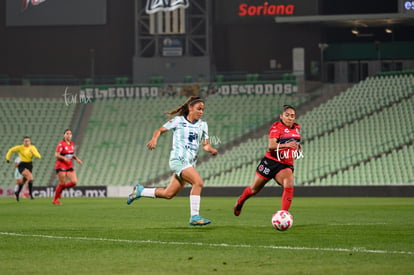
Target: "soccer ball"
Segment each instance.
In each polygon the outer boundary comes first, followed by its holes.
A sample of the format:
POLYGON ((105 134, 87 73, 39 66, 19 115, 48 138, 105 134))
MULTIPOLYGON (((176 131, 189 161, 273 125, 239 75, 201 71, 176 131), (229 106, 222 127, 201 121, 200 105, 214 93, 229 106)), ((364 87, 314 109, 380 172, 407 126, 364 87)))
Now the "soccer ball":
POLYGON ((273 214, 271 221, 274 228, 280 231, 284 231, 292 227, 293 223, 293 217, 288 211, 284 210, 279 210, 273 214))

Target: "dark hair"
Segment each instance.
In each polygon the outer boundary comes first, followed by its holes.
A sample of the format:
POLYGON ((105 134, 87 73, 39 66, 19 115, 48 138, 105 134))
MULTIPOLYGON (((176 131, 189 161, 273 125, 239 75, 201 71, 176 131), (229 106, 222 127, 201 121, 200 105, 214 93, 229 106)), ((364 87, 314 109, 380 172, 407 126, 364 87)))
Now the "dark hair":
POLYGON ((24 136, 24 139, 31 139, 30 136, 24 136))
POLYGON ((201 97, 195 96, 190 96, 182 105, 166 113, 169 115, 170 119, 171 118, 175 116, 187 116, 189 113, 189 106, 192 106, 200 102, 204 102, 204 101, 201 97))
POLYGON ((67 131, 71 131, 73 134, 73 131, 69 128, 65 130, 64 133, 65 135, 67 131))
POLYGON ((291 105, 285 104, 287 105, 283 105, 283 112, 284 112, 288 109, 293 109, 296 113, 296 109, 291 105))

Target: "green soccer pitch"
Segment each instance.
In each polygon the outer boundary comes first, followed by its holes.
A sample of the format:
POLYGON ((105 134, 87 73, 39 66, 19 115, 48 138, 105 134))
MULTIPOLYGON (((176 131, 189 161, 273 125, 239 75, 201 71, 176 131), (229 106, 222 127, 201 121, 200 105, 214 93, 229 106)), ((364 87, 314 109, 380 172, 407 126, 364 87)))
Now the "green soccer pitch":
POLYGON ((276 231, 271 225, 271 217, 280 205, 280 197, 253 197, 247 201, 240 217, 233 216, 233 208, 236 198, 201 197, 201 215, 212 220, 212 224, 204 227, 189 227, 189 202, 187 197, 177 197, 171 200, 141 198, 128 206, 123 199, 62 198, 62 206, 52 205, 51 199, 22 199, 18 202, 11 198, 0 199, 0 274, 305 274, 414 274, 414 198, 294 198, 290 211, 294 218, 293 228, 283 232, 276 231))

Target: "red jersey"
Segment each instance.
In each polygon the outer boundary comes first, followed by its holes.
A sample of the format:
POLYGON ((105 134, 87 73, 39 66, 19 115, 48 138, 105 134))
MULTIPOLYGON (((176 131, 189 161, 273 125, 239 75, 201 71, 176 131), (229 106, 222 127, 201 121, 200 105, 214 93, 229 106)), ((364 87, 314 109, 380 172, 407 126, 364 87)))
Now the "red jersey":
MULTIPOLYGON (((300 125, 295 123, 294 123, 292 127, 290 128, 285 125, 280 121, 276 121, 278 122, 273 123, 269 131, 268 138, 277 138, 277 143, 282 144, 288 143, 292 141, 297 141, 295 142, 300 143, 301 138, 300 133, 300 125)), ((301 152, 297 150, 290 148, 282 148, 274 150, 268 150, 264 156, 266 157, 287 165, 294 165, 294 160, 300 156, 301 152)))
POLYGON ((58 144, 56 148, 56 152, 60 153, 60 155, 64 156, 67 158, 71 159, 71 161, 69 162, 64 161, 60 159, 56 159, 56 162, 55 169, 68 169, 73 168, 72 162, 72 159, 75 153, 74 150, 74 143, 72 140, 69 145, 66 141, 62 140, 58 144))

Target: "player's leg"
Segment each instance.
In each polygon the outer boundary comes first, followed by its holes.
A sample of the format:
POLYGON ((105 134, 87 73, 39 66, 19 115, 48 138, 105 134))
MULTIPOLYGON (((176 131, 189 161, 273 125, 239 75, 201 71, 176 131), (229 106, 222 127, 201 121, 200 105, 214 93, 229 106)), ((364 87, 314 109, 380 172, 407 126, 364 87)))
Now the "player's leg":
POLYGON ((294 179, 293 172, 291 168, 286 168, 277 173, 275 179, 277 183, 278 183, 284 188, 283 191, 281 202, 281 210, 285 210, 288 211, 290 207, 293 198, 294 190, 294 179))
POLYGON ((27 197, 31 196, 29 195, 28 180, 24 177, 22 177, 22 183, 23 187, 22 191, 23 193, 23 197, 27 198, 27 197), (26 184, 26 187, 23 186, 26 184))
POLYGON ((171 199, 177 195, 183 188, 185 184, 185 182, 177 176, 178 175, 173 174, 170 180, 170 181, 169 185, 165 188, 154 188, 154 197, 159 198, 171 199))
POLYGON ((65 189, 66 173, 67 172, 61 171, 57 171, 57 175, 56 173, 58 183, 56 187, 55 192, 54 198, 52 202, 54 204, 59 205, 61 204, 59 200, 61 198, 61 194, 64 189, 65 189))
POLYGON ((23 176, 24 177, 28 180, 29 194, 31 199, 33 199, 32 190, 33 192, 33 183, 34 179, 32 174, 30 170, 26 168, 27 169, 24 169, 21 173, 23 176))
POLYGON ((183 188, 185 183, 174 174, 173 174, 170 180, 169 185, 165 188, 149 188, 145 187, 140 184, 138 184, 134 187, 133 192, 129 195, 127 200, 127 204, 131 204, 135 200, 141 197, 160 198, 170 199, 176 196, 177 193, 183 188))
POLYGON ((249 186, 246 187, 243 192, 239 197, 234 207, 234 214, 235 216, 239 216, 241 212, 243 205, 247 199, 256 194, 262 189, 269 180, 269 179, 264 177, 258 173, 256 173, 253 183, 249 186))
POLYGON ((14 194, 15 193, 16 200, 19 201, 19 196, 22 189, 24 185, 23 178, 16 178, 16 183, 15 190, 14 194))
POLYGON ((184 169, 181 173, 181 177, 184 182, 189 182, 192 186, 190 193, 190 226, 201 226, 206 225, 211 223, 211 221, 202 217, 200 214, 201 194, 204 183, 201 177, 198 172, 194 167, 191 166, 184 169))
POLYGON ((68 171, 66 174, 66 178, 67 177, 69 181, 65 183, 65 188, 70 188, 76 185, 77 185, 78 181, 76 172, 73 169, 72 171, 68 171))

